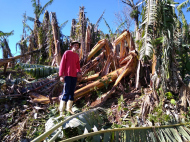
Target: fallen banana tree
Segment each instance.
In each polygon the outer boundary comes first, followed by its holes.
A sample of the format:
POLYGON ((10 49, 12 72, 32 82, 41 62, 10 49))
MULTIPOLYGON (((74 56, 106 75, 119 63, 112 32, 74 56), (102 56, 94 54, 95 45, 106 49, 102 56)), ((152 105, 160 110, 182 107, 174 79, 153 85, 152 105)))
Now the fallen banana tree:
MULTIPOLYGON (((11 62, 22 57, 30 55, 37 52, 41 51, 41 49, 36 49, 38 50, 31 51, 26 53, 22 55, 14 56, 16 57, 11 57, 7 59, 0 59, 0 68, 1 66, 6 65, 7 67, 7 63, 10 62, 11 62)), ((4 67, 6 71, 6 67, 4 66, 4 67)))
POLYGON ((136 55, 133 55, 132 53, 128 56, 131 56, 131 58, 127 65, 125 66, 120 68, 104 76, 100 79, 96 81, 92 82, 94 83, 89 84, 86 86, 82 88, 75 91, 75 95, 74 97, 75 99, 79 98, 83 96, 87 93, 88 93, 93 89, 94 89, 95 85, 98 88, 100 88, 104 86, 106 84, 103 82, 110 83, 114 81, 115 81, 115 83, 112 89, 108 94, 107 92, 107 96, 109 96, 114 89, 118 84, 124 76, 129 75, 133 70, 134 72, 137 64, 137 60, 136 55))
POLYGON ((74 96, 75 100, 77 100, 89 93, 96 88, 100 88, 105 86, 105 84, 109 84, 113 82, 115 82, 111 90, 104 94, 99 98, 95 101, 93 107, 95 107, 106 101, 114 91, 117 85, 118 85, 122 78, 131 74, 135 74, 133 73, 137 71, 136 70, 138 59, 138 54, 135 50, 135 48, 134 43, 130 34, 129 31, 125 31, 111 44, 109 41, 105 39, 99 41, 92 49, 87 56, 86 63, 85 65, 81 67, 83 78, 82 77, 82 82, 86 82, 87 85, 83 85, 81 86, 85 86, 80 88, 75 91, 75 95, 74 96), (87 76, 86 76, 90 71, 94 71, 93 75, 87 76), (97 54, 98 50, 99 51, 102 50, 98 56, 97 54), (127 46, 124 46, 126 42, 127 46), (94 57, 94 55, 97 55, 97 57, 94 57), (119 46, 120 43, 120 48, 119 46), (113 45, 111 46, 108 45, 113 45))

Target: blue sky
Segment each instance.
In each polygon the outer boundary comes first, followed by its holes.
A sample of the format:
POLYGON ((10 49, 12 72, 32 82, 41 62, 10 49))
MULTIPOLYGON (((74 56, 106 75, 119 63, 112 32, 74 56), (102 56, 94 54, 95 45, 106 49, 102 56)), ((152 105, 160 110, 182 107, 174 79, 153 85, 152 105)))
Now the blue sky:
MULTIPOLYGON (((78 17, 79 9, 80 5, 85 7, 86 16, 90 19, 91 23, 95 24, 105 9, 104 17, 114 32, 116 29, 116 25, 114 24, 114 20, 115 18, 114 13, 118 12, 118 11, 122 10, 123 4, 120 0, 98 0, 94 1, 84 0, 53 0, 55 1, 51 5, 46 8, 50 12, 56 12, 56 14, 59 24, 61 24, 68 20, 68 22, 66 26, 62 29, 62 33, 69 36, 70 35, 71 25, 72 19, 76 19, 78 17)), ((23 27, 22 21, 23 19, 23 13, 24 15, 25 11, 27 16, 34 17, 33 9, 32 5, 31 0, 0 0, 0 6, 1 4, 0 13, 1 20, 0 25, 0 31, 7 32, 14 30, 14 35, 8 37, 9 42, 9 46, 13 55, 15 56, 20 54, 17 50, 17 54, 16 52, 16 44, 21 38, 23 27)), ((108 33, 108 29, 105 25, 104 21, 102 20, 99 25, 99 28, 103 30, 104 32, 108 33)), ((40 0, 41 5, 44 6, 47 1, 48 3, 48 0, 40 0)), ((33 28, 33 22, 29 21, 26 22, 31 26, 32 30, 33 28)), ((43 18, 43 15, 41 15, 41 22, 43 18)), ((0 58, 2 58, 2 53, 0 53, 0 58)), ((2 52, 1 48, 0 52, 2 52)))
MULTIPOLYGON (((85 7, 86 17, 88 17, 89 18, 91 23, 95 24, 105 9, 104 17, 111 28, 113 32, 114 31, 116 30, 117 26, 114 22, 116 18, 114 14, 122 10, 125 5, 120 1, 122 0, 98 0, 94 1, 86 0, 53 0, 55 1, 51 5, 46 8, 50 12, 56 12, 56 14, 59 24, 61 24, 68 20, 68 22, 66 26, 62 29, 62 33, 69 36, 70 35, 71 23, 72 19, 76 19, 78 16, 79 9, 80 5, 85 7)), ((27 16, 34 17, 33 9, 32 5, 31 0, 0 0, 0 6, 1 4, 0 13, 0 19, 1 17, 0 26, 0 31, 7 32, 14 30, 14 35, 13 35, 9 37, 8 36, 9 46, 13 55, 15 56, 20 54, 18 50, 16 53, 16 44, 21 38, 23 27, 22 23, 23 17, 23 13, 24 15, 25 11, 27 16)), ((99 25, 99 29, 100 29, 106 33, 108 33, 108 29, 105 24, 103 20, 102 20, 99 25)), ((48 0, 40 0, 42 6, 44 6, 47 1, 48 3, 48 0)), ((26 22, 33 28, 33 23, 29 21, 26 22)), ((2 51, 0 48, 0 58, 2 58, 2 51)), ((41 20, 42 22, 43 15, 41 15, 41 20)), ((188 24, 190 22, 189 18, 188 20, 188 24)), ((177 0, 181 2, 183 1, 181 0, 177 0)))

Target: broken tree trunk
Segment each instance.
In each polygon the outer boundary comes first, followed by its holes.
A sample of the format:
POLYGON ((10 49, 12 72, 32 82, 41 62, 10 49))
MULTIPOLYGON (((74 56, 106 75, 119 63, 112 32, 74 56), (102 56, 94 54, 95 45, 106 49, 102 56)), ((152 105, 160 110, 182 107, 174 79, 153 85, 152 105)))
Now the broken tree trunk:
POLYGON ((87 61, 89 61, 95 54, 96 52, 97 54, 97 50, 98 51, 104 46, 105 46, 106 52, 106 54, 107 58, 110 53, 110 49, 108 43, 109 42, 105 39, 104 39, 102 40, 101 40, 92 48, 90 53, 88 54, 87 61))
POLYGON ((103 60, 104 54, 104 52, 101 53, 101 54, 91 61, 90 61, 85 65, 81 68, 82 72, 82 76, 83 75, 90 71, 91 69, 92 67, 93 69, 93 65, 94 67, 96 63, 97 64, 102 58, 103 60))
MULTIPOLYGON (((189 86, 187 86, 184 84, 183 84, 180 89, 180 95, 179 93, 180 97, 180 102, 179 107, 180 105, 180 110, 181 114, 186 114, 187 112, 187 101, 189 101, 189 97, 190 91, 189 93, 190 89, 187 87, 189 86)), ((185 118, 185 116, 183 115, 180 116, 183 118, 185 118)))
POLYGON ((86 32, 85 45, 86 49, 86 53, 90 52, 91 39, 91 35, 90 26, 88 25, 86 32))
POLYGON ((129 31, 124 31, 112 44, 114 48, 114 54, 116 54, 116 45, 117 45, 123 41, 125 39, 127 41, 130 51, 135 50, 135 45, 133 41, 133 37, 132 39, 131 35, 129 31))
POLYGON ((100 105, 106 101, 111 95, 113 93, 114 93, 116 86, 118 85, 122 78, 128 75, 134 71, 136 70, 137 64, 138 61, 137 56, 136 54, 131 52, 129 55, 130 60, 129 61, 124 67, 122 71, 118 77, 117 78, 114 85, 113 86, 111 90, 106 93, 102 95, 100 99, 99 98, 94 102, 91 104, 91 107, 96 107, 100 105))
POLYGON ((54 12, 51 13, 52 17, 52 23, 51 21, 52 27, 54 40, 55 48, 55 53, 56 65, 59 66, 60 65, 61 57, 60 46, 58 34, 59 34, 59 30, 57 21, 56 17, 56 13, 54 12))
MULTIPOLYGON (((116 80, 121 73, 123 73, 123 70, 125 67, 126 66, 122 67, 104 76, 100 79, 96 81, 92 82, 94 83, 89 84, 86 86, 82 88, 75 91, 74 99, 75 97, 75 99, 79 98, 83 96, 87 93, 88 93, 92 90, 94 90, 94 87, 100 88, 104 86, 106 82, 107 83, 110 83, 116 80)), ((137 64, 137 56, 134 56, 133 53, 128 55, 131 56, 131 60, 126 68, 122 77, 128 75, 132 72, 135 71, 137 64)))
POLYGON ((126 48, 124 48, 124 40, 121 41, 120 56, 120 59, 125 57, 126 55, 126 48))

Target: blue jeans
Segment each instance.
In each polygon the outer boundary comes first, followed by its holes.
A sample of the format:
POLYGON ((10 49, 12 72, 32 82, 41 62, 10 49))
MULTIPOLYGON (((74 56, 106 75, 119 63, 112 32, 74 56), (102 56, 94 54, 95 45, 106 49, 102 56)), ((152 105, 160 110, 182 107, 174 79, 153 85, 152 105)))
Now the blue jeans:
POLYGON ((76 85, 77 79, 77 77, 65 76, 64 79, 64 84, 62 98, 61 97, 62 100, 67 102, 69 100, 73 101, 74 99, 74 93, 76 85))

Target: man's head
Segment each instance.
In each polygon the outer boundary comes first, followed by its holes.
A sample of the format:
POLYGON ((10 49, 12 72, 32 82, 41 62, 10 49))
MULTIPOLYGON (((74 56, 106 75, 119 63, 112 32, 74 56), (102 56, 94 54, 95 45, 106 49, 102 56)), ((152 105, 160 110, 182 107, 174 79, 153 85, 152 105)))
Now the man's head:
POLYGON ((71 49, 75 48, 73 49, 78 50, 80 47, 81 43, 76 41, 73 41, 71 44, 71 49))

